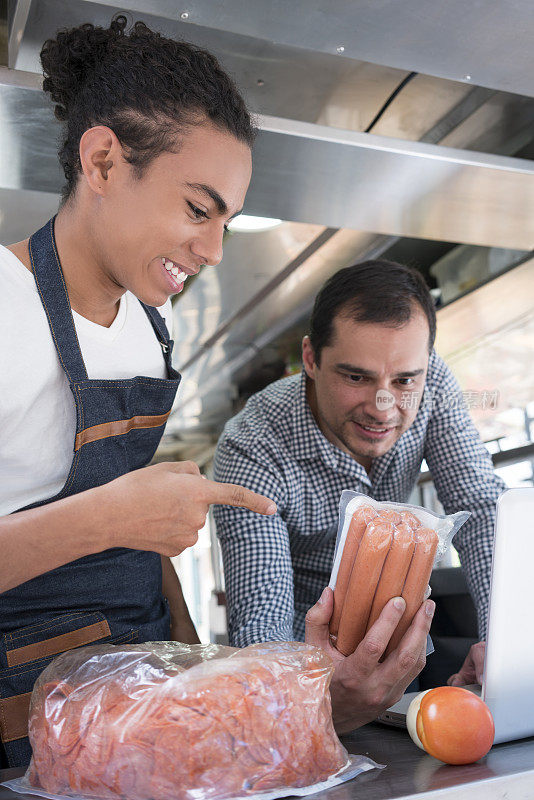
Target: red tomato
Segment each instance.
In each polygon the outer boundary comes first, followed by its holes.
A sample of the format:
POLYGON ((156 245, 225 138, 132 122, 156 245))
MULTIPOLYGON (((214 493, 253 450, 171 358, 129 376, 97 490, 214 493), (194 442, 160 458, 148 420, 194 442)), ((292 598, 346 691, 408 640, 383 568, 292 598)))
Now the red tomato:
POLYGON ((481 758, 491 749, 495 733, 493 718, 487 705, 477 696, 471 692, 462 688, 445 686, 429 690, 417 696, 410 705, 408 713, 408 728, 414 742, 435 758, 449 764, 469 764, 481 758))

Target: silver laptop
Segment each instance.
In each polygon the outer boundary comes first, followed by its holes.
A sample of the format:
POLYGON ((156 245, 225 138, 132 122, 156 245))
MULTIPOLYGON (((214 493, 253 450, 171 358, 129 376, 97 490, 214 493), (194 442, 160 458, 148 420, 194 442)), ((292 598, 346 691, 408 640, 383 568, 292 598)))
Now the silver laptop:
MULTIPOLYGON (((495 743, 513 740, 534 735, 534 488, 519 488, 505 491, 498 500, 494 544, 486 653, 482 687, 475 686, 465 687, 480 694, 491 710, 496 728, 495 743)), ((406 715, 410 702, 418 692, 405 693, 403 698, 378 718, 380 722, 406 728, 406 715)))

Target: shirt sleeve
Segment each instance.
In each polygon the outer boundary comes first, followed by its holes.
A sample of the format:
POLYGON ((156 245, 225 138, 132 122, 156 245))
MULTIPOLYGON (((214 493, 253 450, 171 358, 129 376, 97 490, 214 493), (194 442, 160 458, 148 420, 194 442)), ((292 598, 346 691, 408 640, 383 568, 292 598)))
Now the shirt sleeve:
POLYGON ((471 515, 455 536, 454 545, 458 552, 471 594, 477 610, 479 634, 481 640, 485 638, 486 632, 495 519, 497 498, 506 488, 504 482, 495 474, 492 461, 464 404, 461 390, 452 373, 442 360, 435 357, 437 381, 433 387, 432 408, 425 444, 424 456, 427 462, 440 500, 447 514, 463 510, 471 511, 471 515))
POLYGON ((261 516, 245 509, 219 505, 213 508, 217 535, 221 546, 225 580, 230 645, 242 647, 258 642, 273 641, 292 641, 294 610, 293 574, 287 526, 281 515, 285 500, 284 480, 281 472, 266 454, 251 456, 230 440, 221 440, 217 449, 214 468, 215 480, 240 484, 269 497, 277 503, 278 511, 274 516, 261 516))

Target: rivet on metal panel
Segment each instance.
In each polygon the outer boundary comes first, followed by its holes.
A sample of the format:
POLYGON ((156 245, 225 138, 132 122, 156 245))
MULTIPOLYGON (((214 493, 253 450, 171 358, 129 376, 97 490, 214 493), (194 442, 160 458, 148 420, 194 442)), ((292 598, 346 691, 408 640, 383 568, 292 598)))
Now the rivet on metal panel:
POLYGON ((189 12, 187 11, 185 11, 180 14, 180 18, 185 21, 189 19, 189 12))
POLYGON ((338 54, 342 54, 345 50, 345 47, 343 46, 338 46, 336 49, 338 54))

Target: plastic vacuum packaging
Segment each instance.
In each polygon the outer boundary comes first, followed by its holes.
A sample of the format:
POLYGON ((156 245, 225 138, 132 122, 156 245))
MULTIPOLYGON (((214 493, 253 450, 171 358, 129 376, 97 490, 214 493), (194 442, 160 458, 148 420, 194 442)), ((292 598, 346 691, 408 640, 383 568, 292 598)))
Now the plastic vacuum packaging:
POLYGON ((274 797, 306 793, 305 787, 328 781, 344 770, 349 777, 378 765, 366 758, 350 758, 334 732, 328 688, 333 670, 331 660, 321 649, 298 642, 257 644, 241 649, 212 645, 188 645, 172 642, 157 642, 134 646, 95 645, 61 654, 43 671, 33 690, 28 728, 34 756, 23 780, 13 788, 51 796, 73 796, 138 800, 220 800, 238 797, 274 797))
POLYGON ((421 507, 405 504, 380 502, 356 492, 345 490, 341 496, 339 521, 334 563, 329 586, 334 590, 334 609, 330 625, 330 632, 339 651, 346 655, 353 653, 390 599, 400 595, 406 600, 406 609, 389 643, 385 656, 397 647, 429 591, 428 584, 433 566, 443 557, 457 531, 471 514, 463 511, 450 515, 439 515, 421 507))

